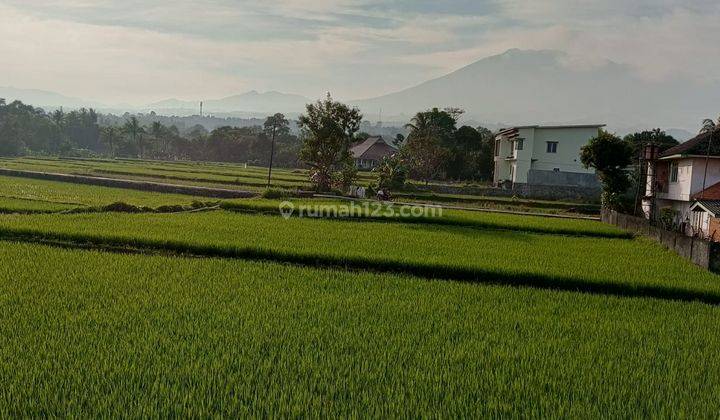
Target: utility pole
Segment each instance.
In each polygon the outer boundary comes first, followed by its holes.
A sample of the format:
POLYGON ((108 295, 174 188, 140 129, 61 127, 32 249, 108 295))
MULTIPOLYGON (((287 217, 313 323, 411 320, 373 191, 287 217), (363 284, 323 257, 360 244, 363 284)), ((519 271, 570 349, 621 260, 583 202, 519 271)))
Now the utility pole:
POLYGON ((203 115, 203 101, 200 101, 200 116, 202 119, 203 115))
POLYGON ((269 167, 268 178, 267 187, 270 188, 271 184, 271 178, 273 162, 274 150, 275 143, 276 131, 277 128, 275 124, 273 124, 272 134, 271 147, 271 154, 270 158, 269 167))
POLYGON ((700 195, 700 200, 704 199, 704 194, 706 187, 707 174, 710 156, 711 152, 711 148, 713 139, 713 135, 715 131, 715 127, 713 127, 709 130, 708 137, 709 137, 708 141, 708 145, 705 159, 705 163, 702 188, 700 195))

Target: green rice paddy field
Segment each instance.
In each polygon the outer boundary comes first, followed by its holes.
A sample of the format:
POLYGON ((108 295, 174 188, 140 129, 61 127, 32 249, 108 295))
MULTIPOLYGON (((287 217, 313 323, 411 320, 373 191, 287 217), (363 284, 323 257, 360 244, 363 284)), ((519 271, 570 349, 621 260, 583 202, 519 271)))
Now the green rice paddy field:
MULTIPOLYGON (((0 168, 28 171, 45 172, 157 182, 238 190, 261 193, 267 186, 267 168, 256 167, 225 163, 148 161, 125 159, 67 159, 32 157, 24 158, 0 158, 0 168)), ((491 197, 467 195, 432 193, 417 191, 396 194, 397 201, 423 202, 468 207, 491 208, 546 213, 564 213, 599 214, 599 207, 595 204, 525 199, 513 197, 491 197)), ((291 193, 298 190, 310 189, 307 171, 277 168, 273 170, 272 184, 273 188, 291 193)), ((374 183, 375 175, 369 172, 359 172, 356 184, 366 186, 374 183)))
MULTIPOLYGON (((217 417, 677 417, 706 418, 720 413, 720 278, 693 265, 656 244, 595 221, 456 211, 413 219, 365 214, 350 218, 280 218, 277 199, 223 200, 199 211, 155 213, 160 206, 189 206, 197 197, 0 176, 0 342, 0 417, 217 417), (120 201, 146 209, 135 214, 103 210, 104 206, 120 201)), ((161 164, 180 166, 192 176, 191 164, 161 164)), ((295 206, 319 202, 296 199, 295 206)))

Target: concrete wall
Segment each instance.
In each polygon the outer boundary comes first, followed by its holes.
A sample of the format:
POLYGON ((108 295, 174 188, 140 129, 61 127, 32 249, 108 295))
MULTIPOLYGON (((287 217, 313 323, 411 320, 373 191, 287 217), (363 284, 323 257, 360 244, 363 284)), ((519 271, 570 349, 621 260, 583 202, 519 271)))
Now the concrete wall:
POLYGON ((719 244, 701 239, 688 236, 681 233, 668 231, 656 226, 651 225, 648 220, 620 213, 613 211, 603 210, 601 216, 602 221, 636 233, 644 235, 649 237, 660 243, 668 249, 672 250, 682 257, 687 259, 699 266, 714 272, 720 273, 720 249, 719 244))
POLYGON ((527 183, 530 185, 545 185, 568 186, 574 186, 590 188, 600 188, 601 186, 595 173, 561 172, 544 170, 532 169, 528 171, 527 183))
POLYGON ((533 199, 556 200, 576 200, 587 202, 598 203, 600 199, 601 188, 593 188, 570 186, 537 185, 519 184, 515 184, 512 189, 505 189, 492 187, 470 186, 435 185, 421 186, 417 186, 421 190, 432 191, 437 193, 454 194, 465 194, 498 197, 517 197, 533 199))
POLYGON ((658 199, 656 202, 656 210, 658 215, 663 209, 670 209, 675 212, 674 223, 678 225, 684 225, 688 227, 688 234, 692 233, 690 229, 692 222, 692 213, 690 208, 694 202, 690 201, 682 201, 674 200, 658 199))

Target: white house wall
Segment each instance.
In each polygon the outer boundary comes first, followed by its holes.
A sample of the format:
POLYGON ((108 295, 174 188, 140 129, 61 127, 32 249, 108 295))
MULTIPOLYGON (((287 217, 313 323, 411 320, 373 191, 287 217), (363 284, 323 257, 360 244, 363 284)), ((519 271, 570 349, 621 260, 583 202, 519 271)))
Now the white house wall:
MULTIPOLYGON (((681 159, 676 161, 678 166, 678 171, 677 182, 668 181, 668 192, 662 197, 672 200, 689 201, 692 189, 693 169, 693 159, 681 159)), ((667 176, 671 177, 671 173, 667 176)))
MULTIPOLYGON (((664 193, 658 194, 659 197, 671 200, 686 201, 691 201, 691 196, 703 190, 703 179, 705 175, 705 158, 687 158, 675 160, 678 166, 678 173, 677 182, 672 182, 668 179, 668 192, 664 193)), ((707 177, 705 184, 705 188, 712 186, 720 181, 720 160, 711 158, 708 166, 707 177)), ((668 173, 668 178, 672 175, 668 173)))
POLYGON ((552 171, 558 169, 563 172, 587 173, 592 174, 595 170, 585 168, 580 161, 580 151, 582 147, 588 143, 590 139, 598 135, 598 128, 583 128, 543 128, 535 130, 534 143, 534 159, 536 159, 532 164, 532 169, 552 171), (558 142, 557 153, 547 153, 547 142, 554 142, 558 142))
MULTIPOLYGON (((512 144, 511 142, 504 140, 499 140, 499 150, 495 157, 495 161, 494 182, 496 183, 500 181, 511 180, 514 175, 512 168, 512 161, 506 159, 513 155, 512 144)), ((498 144, 498 140, 496 138, 496 144, 498 144)))
POLYGON ((523 140, 523 150, 516 150, 513 152, 516 159, 515 164, 515 169, 513 181, 515 183, 527 183, 527 175, 530 168, 534 153, 534 138, 536 130, 533 128, 518 129, 518 138, 523 140))
MULTIPOLYGON (((692 172, 691 194, 695 194, 701 192, 703 189, 703 183, 705 164, 705 158, 694 158, 692 162, 692 172)), ((705 184, 706 188, 720 182, 720 160, 716 159, 710 159, 708 164, 707 177, 705 184)))
MULTIPOLYGON (((499 152, 495 159, 495 170, 494 181, 509 180, 516 184, 526 184, 530 181, 528 175, 532 169, 536 179, 551 178, 558 178, 541 173, 537 171, 545 171, 549 172, 558 171, 568 174, 576 174, 593 175, 592 180, 596 184, 595 170, 585 168, 580 161, 580 150, 592 138, 598 135, 598 127, 527 127, 518 129, 518 138, 523 140, 523 150, 513 150, 513 141, 503 138, 500 142, 499 152), (557 142, 557 153, 547 153, 547 142, 557 142)), ((557 182, 548 184, 554 186, 557 182)))

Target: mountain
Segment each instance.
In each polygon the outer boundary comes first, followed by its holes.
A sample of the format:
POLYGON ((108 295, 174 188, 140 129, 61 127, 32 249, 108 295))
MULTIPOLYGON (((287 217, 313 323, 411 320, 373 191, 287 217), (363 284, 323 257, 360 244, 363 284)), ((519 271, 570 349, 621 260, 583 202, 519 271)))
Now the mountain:
POLYGON ((674 137, 677 141, 683 142, 695 136, 699 133, 697 131, 693 132, 681 129, 676 129, 673 128, 665 130, 667 134, 674 137))
POLYGON ((366 115, 375 115, 381 110, 384 115, 409 117, 420 111, 434 107, 459 107, 465 110, 467 119, 507 124, 537 124, 606 123, 611 127, 647 126, 676 127, 694 132, 702 119, 719 113, 720 85, 702 86, 680 79, 651 82, 640 77, 629 67, 607 60, 595 60, 591 63, 584 62, 563 52, 551 50, 523 50, 513 49, 502 54, 485 58, 449 74, 404 90, 375 98, 353 101, 366 115))
POLYGON ((63 107, 70 108, 93 107, 97 108, 103 106, 97 103, 67 96, 54 92, 32 89, 22 89, 11 87, 0 87, 0 98, 4 98, 9 102, 16 100, 20 100, 25 103, 38 107, 49 108, 56 108, 63 107))
MULTIPOLYGON (((280 112, 289 113, 298 113, 303 111, 306 104, 312 101, 302 95, 289 94, 273 91, 260 93, 255 90, 241 94, 213 100, 205 100, 203 104, 204 111, 208 113, 230 113, 235 112, 268 113, 280 112)), ((186 111, 191 110, 199 112, 199 101, 185 101, 174 99, 170 99, 151 104, 148 108, 160 113, 164 112, 181 110, 186 111)))

